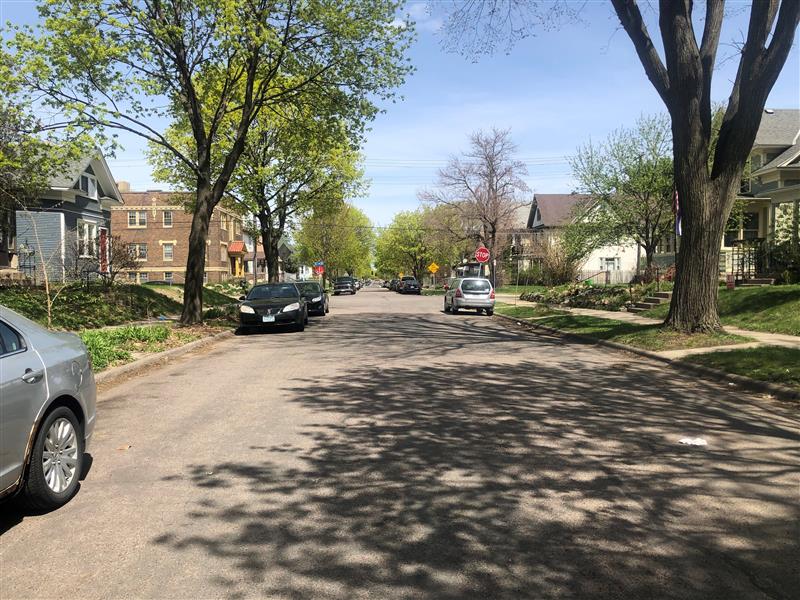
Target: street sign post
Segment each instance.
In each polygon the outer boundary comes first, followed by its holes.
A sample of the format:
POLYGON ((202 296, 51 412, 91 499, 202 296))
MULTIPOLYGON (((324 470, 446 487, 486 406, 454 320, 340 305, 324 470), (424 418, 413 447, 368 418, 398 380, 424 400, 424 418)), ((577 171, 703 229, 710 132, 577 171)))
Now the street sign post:
POLYGON ((433 262, 426 268, 433 274, 435 274, 439 269, 440 268, 438 264, 434 262, 433 262))

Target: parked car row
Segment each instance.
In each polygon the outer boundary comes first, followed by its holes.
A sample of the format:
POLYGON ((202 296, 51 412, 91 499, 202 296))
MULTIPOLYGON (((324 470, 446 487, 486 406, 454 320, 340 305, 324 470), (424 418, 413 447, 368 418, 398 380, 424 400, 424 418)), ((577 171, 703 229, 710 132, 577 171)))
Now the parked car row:
POLYGON ((409 276, 398 279, 393 279, 383 283, 383 287, 401 294, 414 294, 421 295, 422 291, 421 286, 415 277, 409 276))
POLYGON ((445 286, 444 311, 454 314, 463 309, 474 309, 479 313, 483 312, 489 316, 493 315, 495 302, 495 292, 490 281, 486 278, 476 277, 453 278, 445 286))
POLYGON ((272 283, 257 285, 250 289, 248 293, 240 297, 239 314, 240 330, 245 331, 265 327, 285 325, 292 326, 298 331, 303 331, 308 323, 310 315, 323 316, 329 312, 329 298, 327 293, 318 282, 272 283))

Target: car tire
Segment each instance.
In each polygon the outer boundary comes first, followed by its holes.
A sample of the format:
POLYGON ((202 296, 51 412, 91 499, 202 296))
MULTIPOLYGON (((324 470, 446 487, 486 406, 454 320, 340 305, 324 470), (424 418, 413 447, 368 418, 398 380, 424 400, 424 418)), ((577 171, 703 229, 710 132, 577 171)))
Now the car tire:
POLYGON ((451 314, 457 314, 459 310, 455 305, 451 305, 451 309, 450 310, 451 314))
POLYGON ((303 332, 305 328, 306 323, 305 320, 301 320, 301 321, 295 324, 295 330, 298 332, 303 332))
POLYGON ((307 311, 306 311, 304 319, 304 325, 307 325, 309 322, 309 316, 307 311))
POLYGON ((447 303, 446 298, 444 301, 443 311, 446 313, 450 312, 450 308, 447 303))
POLYGON ((24 499, 27 505, 36 510, 53 510, 67 503, 77 493, 84 463, 84 431, 77 417, 69 408, 63 406, 55 409, 46 416, 39 429, 32 449, 28 467, 28 473, 23 490, 24 499), (43 461, 46 450, 46 443, 57 438, 64 446, 58 446, 59 461, 63 460, 68 466, 67 459, 75 464, 69 481, 54 479, 52 484, 48 483, 48 476, 64 475, 65 470, 58 464, 46 469, 43 461), (58 438, 59 428, 66 437, 62 439, 58 438), (66 486, 61 489, 53 489, 61 485, 66 486))
POLYGON ((493 309, 487 309, 485 312, 487 316, 491 317, 493 315, 494 311, 493 309))

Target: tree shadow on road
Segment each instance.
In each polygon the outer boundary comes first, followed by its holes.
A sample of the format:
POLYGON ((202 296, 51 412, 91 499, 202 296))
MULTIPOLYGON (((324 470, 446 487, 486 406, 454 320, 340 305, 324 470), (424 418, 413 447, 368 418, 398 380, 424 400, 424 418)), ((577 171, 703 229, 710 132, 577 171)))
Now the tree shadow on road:
MULTIPOLYGON (((338 415, 338 423, 310 425, 301 433, 307 443, 291 445, 252 444, 252 460, 190 465, 166 479, 189 478, 197 487, 198 501, 187 513, 193 525, 164 531, 151 542, 179 553, 200 550, 224 562, 226 569, 208 576, 229 597, 251 595, 293 598, 551 598, 555 597, 702 598, 791 597, 797 590, 798 533, 797 508, 798 422, 793 413, 777 404, 760 404, 735 395, 719 385, 694 382, 662 368, 573 346, 574 363, 530 359, 528 355, 504 364, 465 365, 445 362, 452 351, 476 344, 506 345, 512 355, 521 339, 517 333, 433 322, 441 362, 422 369, 386 365, 377 378, 374 366, 352 367, 342 376, 298 381, 285 393, 302 408, 338 415), (710 442, 705 448, 680 445, 680 437, 701 435, 710 442), (231 488, 248 492, 247 503, 230 504, 231 488), (289 454, 304 466, 283 467, 281 457, 289 454)), ((389 334, 411 351, 427 351, 429 340, 419 340, 419 327, 399 322, 389 334)), ((363 343, 369 334, 366 317, 344 344, 363 343)), ((542 340, 539 352, 567 351, 558 340, 542 340)))

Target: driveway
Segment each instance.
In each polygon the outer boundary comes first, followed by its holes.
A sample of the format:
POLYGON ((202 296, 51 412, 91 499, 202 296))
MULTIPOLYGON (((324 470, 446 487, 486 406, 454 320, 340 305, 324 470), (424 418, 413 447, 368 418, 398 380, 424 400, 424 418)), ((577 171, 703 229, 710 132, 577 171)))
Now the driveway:
POLYGON ((453 599, 476 598, 789 598, 797 595, 800 529, 798 518, 800 425, 795 408, 701 380, 625 354, 506 328, 495 319, 471 314, 443 315, 440 297, 408 297, 369 288, 352 297, 333 297, 330 316, 314 319, 305 332, 240 336, 101 393, 97 434, 90 449, 94 462, 77 496, 63 510, 32 516, 6 504, 0 507, 0 597, 124 598, 362 598, 453 599), (679 439, 700 436, 707 446, 684 446, 679 439))

